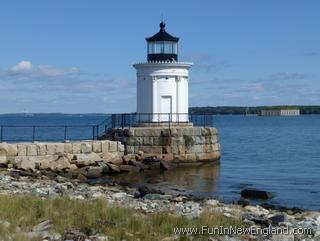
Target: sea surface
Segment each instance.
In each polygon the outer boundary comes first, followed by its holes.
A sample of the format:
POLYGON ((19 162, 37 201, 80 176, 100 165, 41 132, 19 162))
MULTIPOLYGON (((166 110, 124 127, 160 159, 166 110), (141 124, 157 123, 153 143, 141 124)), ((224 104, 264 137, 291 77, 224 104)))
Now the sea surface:
MULTIPOLYGON (((208 165, 197 167, 187 167, 174 169, 166 172, 144 173, 138 176, 129 177, 130 181, 137 184, 147 182, 160 187, 175 187, 184 189, 198 197, 218 198, 225 201, 238 200, 242 189, 247 188, 256 188, 276 193, 275 197, 267 203, 289 207, 297 207, 309 210, 320 210, 320 115, 310 115, 286 117, 239 116, 229 115, 214 116, 214 126, 218 128, 222 152, 221 165, 208 165)), ((104 120, 107 116, 92 116, 70 115, 71 116, 41 117, 0 117, 0 125, 95 125, 104 120)), ((48 128, 45 137, 57 135, 58 130, 48 128)), ((78 131, 90 137, 92 132, 90 128, 86 131, 78 131)), ((10 127, 5 134, 17 137, 19 133, 10 133, 10 127)), ((33 133, 28 130, 28 136, 33 133)), ((59 136, 64 134, 59 130, 59 136)))

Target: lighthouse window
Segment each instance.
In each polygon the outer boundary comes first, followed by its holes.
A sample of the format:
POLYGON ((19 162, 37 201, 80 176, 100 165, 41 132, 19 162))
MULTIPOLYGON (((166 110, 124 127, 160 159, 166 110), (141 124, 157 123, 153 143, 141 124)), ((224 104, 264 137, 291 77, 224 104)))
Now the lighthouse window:
POLYGON ((176 42, 164 41, 157 41, 153 42, 149 42, 148 45, 148 53, 151 54, 164 54, 162 53, 171 54, 177 54, 177 44, 176 42))

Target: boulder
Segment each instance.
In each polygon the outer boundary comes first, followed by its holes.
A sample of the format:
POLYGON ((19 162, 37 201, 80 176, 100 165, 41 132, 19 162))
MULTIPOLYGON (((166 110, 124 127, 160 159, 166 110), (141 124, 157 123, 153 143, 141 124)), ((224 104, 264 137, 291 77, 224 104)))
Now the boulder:
POLYGON ((253 214, 259 216, 264 216, 269 214, 269 211, 266 209, 260 206, 252 206, 249 205, 245 206, 245 209, 252 213, 253 214))
POLYGON ((83 181, 87 180, 87 177, 82 174, 78 174, 76 178, 81 181, 83 181))
POLYGON ((248 199, 244 198, 241 197, 239 201, 238 200, 238 204, 243 206, 244 207, 248 205, 250 205, 250 201, 248 199))
POLYGON ((284 214, 278 214, 276 215, 275 215, 269 218, 269 219, 272 223, 273 225, 277 225, 281 222, 287 222, 287 216, 284 214))
POLYGON ((111 172, 120 172, 120 170, 119 166, 109 163, 107 163, 108 167, 109 167, 111 172))
POLYGON ((103 172, 103 168, 99 166, 93 166, 95 167, 91 167, 87 169, 86 176, 89 179, 95 179, 100 177, 103 172))
POLYGON ((54 169, 52 170, 60 171, 70 168, 71 165, 68 158, 63 156, 60 156, 56 161, 52 162, 54 169))
POLYGON ((77 165, 73 164, 70 164, 69 168, 70 170, 74 170, 78 169, 77 165))
POLYGON ((214 199, 210 199, 206 201, 205 204, 211 206, 217 206, 219 203, 219 201, 214 199))
POLYGON ((84 154, 86 153, 82 153, 80 154, 76 154, 74 155, 74 159, 70 162, 73 164, 75 164, 80 167, 85 166, 87 166, 95 164, 97 162, 101 161, 101 157, 98 154, 94 153, 84 154))
POLYGON ((166 170, 164 171, 171 169, 172 167, 169 162, 167 162, 163 160, 161 160, 160 163, 160 169, 162 170, 166 170))
POLYGON ((98 166, 100 166, 102 169, 102 173, 106 174, 110 172, 110 168, 109 167, 106 163, 102 162, 97 162, 98 166))
POLYGON ((60 157, 57 155, 47 155, 45 156, 37 156, 37 163, 36 167, 41 170, 55 170, 55 161, 60 157))
POLYGON ((245 189, 241 191, 241 196, 245 198, 254 199, 271 199, 274 195, 270 192, 254 189, 245 189))
POLYGON ((158 189, 151 188, 151 187, 144 186, 140 186, 139 185, 138 190, 140 194, 140 197, 144 197, 146 194, 155 193, 160 194, 164 194, 164 192, 158 189))
POLYGON ((135 161, 131 160, 130 160, 128 164, 133 166, 140 167, 142 169, 148 169, 148 166, 140 162, 135 161))
POLYGON ((266 218, 254 215, 252 215, 247 213, 243 215, 243 220, 248 220, 255 223, 256 224, 258 224, 264 227, 268 227, 271 223, 271 221, 266 218))
POLYGON ((128 155, 124 155, 122 158, 124 163, 127 164, 131 161, 136 161, 136 155, 134 154, 126 154, 128 155))
POLYGON ((12 161, 13 166, 18 169, 26 170, 30 170, 30 169, 34 170, 36 167, 36 163, 35 158, 26 156, 16 156, 12 161))
POLYGON ((113 162, 111 163, 115 164, 123 164, 123 161, 121 156, 120 156, 116 153, 103 152, 101 155, 102 161, 105 163, 113 162))

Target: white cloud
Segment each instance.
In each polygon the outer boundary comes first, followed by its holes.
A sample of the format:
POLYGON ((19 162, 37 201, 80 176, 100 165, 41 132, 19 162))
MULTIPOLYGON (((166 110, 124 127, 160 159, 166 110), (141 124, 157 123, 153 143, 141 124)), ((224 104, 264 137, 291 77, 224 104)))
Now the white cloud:
POLYGON ((71 74, 76 73, 80 72, 79 71, 78 69, 74 67, 66 69, 64 68, 47 65, 38 65, 35 70, 40 74, 50 76, 58 76, 71 74))
POLYGON ((34 65, 29 61, 21 61, 16 65, 10 68, 9 70, 9 74, 20 75, 26 77, 33 77, 54 76, 60 76, 78 73, 79 71, 78 69, 74 67, 70 68, 65 68, 49 65, 34 65))
POLYGON ((10 69, 13 72, 28 71, 32 70, 33 67, 31 62, 29 61, 21 61, 21 62, 14 66, 10 69))

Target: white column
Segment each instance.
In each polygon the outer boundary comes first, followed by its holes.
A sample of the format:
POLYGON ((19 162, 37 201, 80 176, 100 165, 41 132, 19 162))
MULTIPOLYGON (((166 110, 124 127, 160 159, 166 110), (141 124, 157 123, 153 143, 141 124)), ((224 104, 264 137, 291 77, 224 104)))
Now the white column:
POLYGON ((180 85, 181 81, 180 76, 176 76, 176 105, 176 114, 175 116, 174 114, 173 121, 179 121, 180 123, 182 115, 181 117, 181 114, 180 116, 181 110, 181 99, 180 88, 181 90, 180 85))
POLYGON ((188 94, 188 84, 189 80, 188 76, 186 76, 184 77, 185 85, 185 94, 184 99, 185 103, 184 107, 183 112, 187 114, 185 115, 184 116, 184 121, 187 121, 185 122, 189 121, 188 108, 189 104, 187 103, 189 102, 188 99, 189 101, 188 94))
POLYGON ((157 105, 157 78, 158 77, 154 76, 152 78, 152 112, 153 114, 151 120, 157 122, 158 120, 157 112, 158 114, 157 105))
POLYGON ((137 94, 136 98, 137 112, 140 113, 141 111, 141 98, 140 98, 142 93, 141 92, 141 78, 138 74, 137 76, 137 94))

